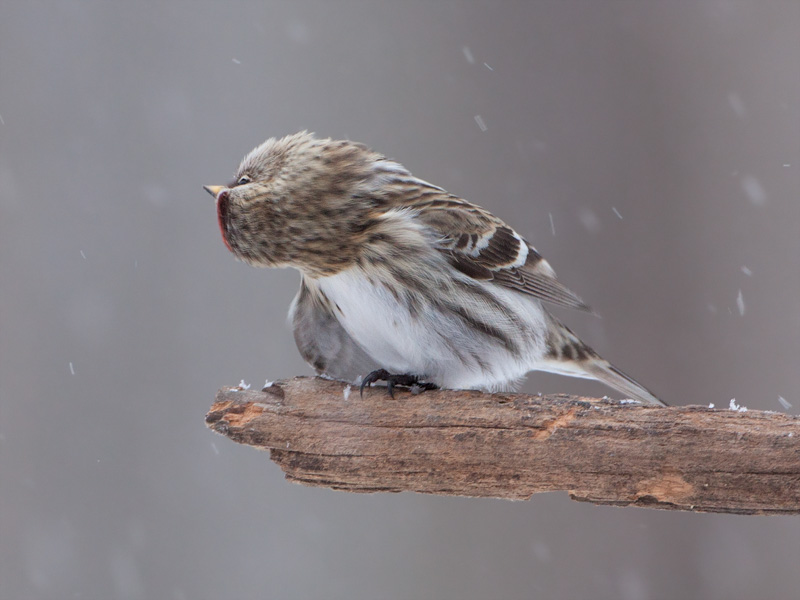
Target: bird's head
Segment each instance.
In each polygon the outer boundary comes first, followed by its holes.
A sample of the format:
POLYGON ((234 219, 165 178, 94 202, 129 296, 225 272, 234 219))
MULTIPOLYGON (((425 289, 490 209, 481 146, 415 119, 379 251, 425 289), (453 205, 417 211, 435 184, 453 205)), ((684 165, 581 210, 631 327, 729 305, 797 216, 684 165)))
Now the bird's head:
POLYGON ((226 186, 205 186, 206 190, 215 197, 219 224, 224 243, 238 258, 254 266, 271 267, 294 267, 311 276, 320 276, 337 272, 351 263, 358 248, 360 237, 369 226, 370 213, 378 201, 365 191, 365 185, 373 175, 375 162, 384 158, 362 145, 348 141, 317 139, 305 131, 279 139, 271 138, 251 151, 240 164, 233 182, 226 186))

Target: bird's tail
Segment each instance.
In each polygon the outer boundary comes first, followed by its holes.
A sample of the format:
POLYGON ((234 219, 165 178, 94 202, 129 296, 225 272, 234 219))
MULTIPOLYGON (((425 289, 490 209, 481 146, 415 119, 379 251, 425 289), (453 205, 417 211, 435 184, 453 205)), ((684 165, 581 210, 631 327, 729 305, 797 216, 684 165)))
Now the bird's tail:
POLYGON ((640 401, 644 404, 650 404, 664 406, 668 405, 661 400, 646 388, 635 380, 604 359, 598 357, 585 365, 585 370, 592 378, 596 379, 617 390, 629 398, 640 401))
POLYGON ((554 320, 559 325, 551 330, 551 337, 548 341, 550 356, 543 370, 560 373, 566 375, 597 380, 617 390, 628 397, 644 404, 666 406, 668 405, 634 379, 601 357, 597 353, 582 342, 571 330, 554 320))

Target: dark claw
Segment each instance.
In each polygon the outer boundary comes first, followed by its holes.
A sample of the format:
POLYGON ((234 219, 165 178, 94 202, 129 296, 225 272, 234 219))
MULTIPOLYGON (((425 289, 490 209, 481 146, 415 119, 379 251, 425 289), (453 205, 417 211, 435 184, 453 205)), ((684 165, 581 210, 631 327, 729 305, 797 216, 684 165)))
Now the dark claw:
POLYGON ((368 386, 377 381, 384 380, 392 375, 384 369, 379 369, 371 372, 363 378, 360 388, 360 393, 363 398, 363 389, 368 386))
POLYGON ((363 389, 368 386, 377 381, 387 381, 387 389, 390 397, 394 398, 394 386, 398 385, 410 387, 417 386, 422 390, 426 390, 437 389, 436 385, 432 383, 419 381, 419 376, 407 374, 392 374, 384 369, 378 369, 370 373, 363 378, 360 388, 360 392, 363 398, 363 389))

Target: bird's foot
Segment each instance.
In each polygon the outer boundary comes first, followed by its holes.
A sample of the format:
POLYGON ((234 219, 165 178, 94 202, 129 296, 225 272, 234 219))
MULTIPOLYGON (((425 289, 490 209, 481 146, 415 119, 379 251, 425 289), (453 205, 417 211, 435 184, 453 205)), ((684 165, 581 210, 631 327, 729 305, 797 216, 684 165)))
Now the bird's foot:
POLYGON ((427 382, 420 382, 419 376, 407 374, 393 374, 384 369, 378 369, 371 372, 364 377, 361 383, 360 390, 361 395, 363 396, 363 389, 375 382, 380 381, 386 381, 389 394, 394 399, 393 389, 395 385, 399 385, 413 388, 416 387, 421 390, 427 390, 438 389, 435 384, 427 382))

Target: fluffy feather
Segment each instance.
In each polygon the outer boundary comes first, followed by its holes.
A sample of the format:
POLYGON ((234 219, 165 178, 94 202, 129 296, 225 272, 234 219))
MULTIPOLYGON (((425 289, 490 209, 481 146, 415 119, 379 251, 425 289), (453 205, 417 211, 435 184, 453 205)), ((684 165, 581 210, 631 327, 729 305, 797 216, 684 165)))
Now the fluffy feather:
POLYGON ((529 372, 535 369, 597 379, 644 403, 663 404, 652 393, 602 358, 546 311, 543 302, 588 311, 588 305, 558 281, 550 264, 514 230, 491 213, 413 175, 402 165, 351 141, 319 140, 304 132, 280 139, 272 138, 246 155, 236 174, 236 182, 216 193, 220 222, 226 244, 237 257, 255 266, 294 267, 302 272, 301 288, 290 313, 300 354, 319 372, 352 382, 378 369, 411 376, 447 388, 507 389, 529 372))

